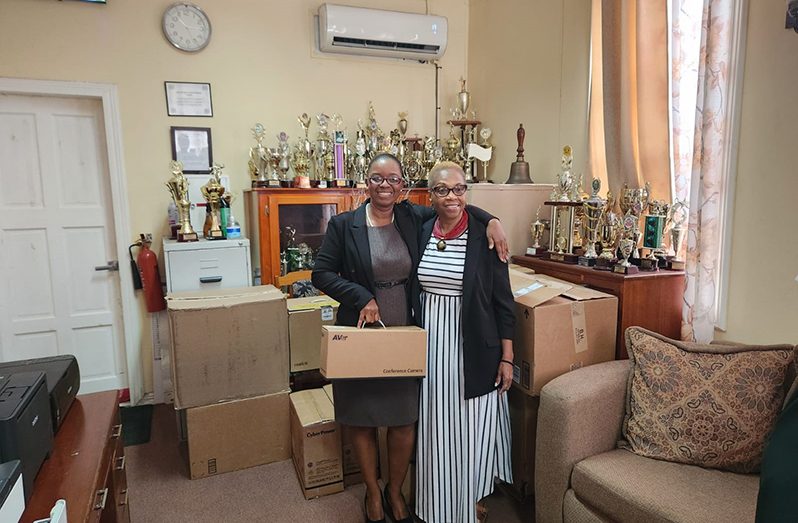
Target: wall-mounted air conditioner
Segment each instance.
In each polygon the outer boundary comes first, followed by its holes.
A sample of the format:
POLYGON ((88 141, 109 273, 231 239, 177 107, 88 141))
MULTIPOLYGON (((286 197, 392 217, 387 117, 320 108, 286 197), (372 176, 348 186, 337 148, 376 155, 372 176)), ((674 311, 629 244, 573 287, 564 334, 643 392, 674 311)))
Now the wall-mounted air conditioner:
POLYGON ((399 58, 423 61, 439 59, 443 56, 447 45, 447 21, 446 17, 353 7, 330 4, 322 4, 319 9, 319 49, 324 52, 399 58))

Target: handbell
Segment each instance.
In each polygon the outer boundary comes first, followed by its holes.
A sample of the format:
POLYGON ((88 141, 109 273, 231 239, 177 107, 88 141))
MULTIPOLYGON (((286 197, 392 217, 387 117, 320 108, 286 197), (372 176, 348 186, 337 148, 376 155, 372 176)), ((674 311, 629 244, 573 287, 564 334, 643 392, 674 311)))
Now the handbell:
POLYGON ((510 171, 510 175, 508 179, 505 183, 507 184, 534 183, 530 176, 530 168, 529 163, 524 160, 524 149, 523 144, 525 136, 525 131, 522 124, 519 124, 519 127, 517 131, 517 138, 518 144, 516 161, 511 164, 510 171))

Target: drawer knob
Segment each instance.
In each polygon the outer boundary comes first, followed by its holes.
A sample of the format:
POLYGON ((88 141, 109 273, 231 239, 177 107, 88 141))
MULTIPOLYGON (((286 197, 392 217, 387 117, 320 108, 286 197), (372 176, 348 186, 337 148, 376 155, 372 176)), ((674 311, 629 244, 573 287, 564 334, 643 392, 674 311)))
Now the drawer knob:
POLYGON ((108 492, 108 488, 107 487, 97 491, 95 495, 96 502, 94 506, 94 510, 104 510, 106 504, 108 492))
POLYGON ((122 430, 122 426, 123 425, 119 424, 113 426, 112 431, 110 438, 110 439, 114 439, 118 438, 121 434, 122 430))
POLYGON ((118 465, 114 469, 118 471, 123 471, 125 468, 126 460, 126 456, 122 455, 124 456, 117 458, 118 465))

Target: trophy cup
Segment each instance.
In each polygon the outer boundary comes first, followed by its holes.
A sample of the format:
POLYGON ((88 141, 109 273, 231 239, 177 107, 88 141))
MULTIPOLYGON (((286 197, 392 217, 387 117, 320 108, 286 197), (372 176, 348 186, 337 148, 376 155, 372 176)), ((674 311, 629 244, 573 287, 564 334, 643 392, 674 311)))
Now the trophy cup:
POLYGON ((323 188, 329 187, 335 178, 334 165, 334 160, 332 143, 327 128, 329 121, 329 117, 322 113, 316 116, 319 129, 314 152, 315 160, 315 176, 318 183, 318 187, 323 188))
POLYGON ((268 153, 263 144, 265 136, 265 129, 262 124, 256 123, 251 130, 252 134, 256 141, 256 146, 251 148, 249 154, 250 158, 248 163, 249 167, 249 172, 252 179, 252 187, 268 187, 268 181, 266 175, 266 171, 268 163, 268 153))
POLYGON ((190 220, 190 208, 191 204, 188 198, 188 181, 183 173, 182 163, 177 161, 171 161, 170 166, 172 176, 166 185, 178 210, 178 218, 179 228, 177 232, 177 242, 189 242, 198 241, 197 233, 193 229, 190 220))
POLYGON ((225 189, 221 184, 221 173, 223 166, 215 162, 211 169, 211 176, 208 182, 201 187, 201 192, 208 206, 209 211, 207 214, 210 220, 206 220, 206 226, 203 232, 206 239, 213 240, 224 239, 225 235, 221 227, 221 218, 220 214, 221 202, 225 189))
POLYGON ((563 153, 561 159, 561 170, 558 174, 556 187, 552 195, 552 200, 562 202, 576 201, 572 197, 572 193, 574 189, 574 178, 571 171, 573 160, 572 147, 567 145, 563 147, 563 153))
POLYGON ((339 114, 334 113, 331 119, 334 126, 333 135, 332 155, 333 159, 333 178, 330 182, 330 186, 335 187, 350 187, 352 183, 347 176, 347 166, 349 163, 347 141, 347 136, 344 127, 343 119, 339 114))
POLYGON ((304 131, 304 138, 297 142, 291 160, 295 175, 293 183, 293 187, 304 188, 311 188, 310 177, 311 161, 313 154, 313 147, 308 137, 311 120, 307 113, 304 113, 297 118, 304 131))
POLYGON ((655 271, 659 268, 661 257, 663 254, 662 245, 665 226, 671 205, 661 200, 654 200, 649 203, 649 214, 644 215, 643 247, 649 249, 649 256, 640 259, 640 266, 641 270, 655 271))
POLYGON ((450 134, 448 138, 445 143, 444 156, 445 161, 451 161, 456 163, 461 164, 460 157, 459 159, 460 145, 461 143, 459 138, 455 134, 453 128, 450 128, 450 134))
MULTIPOLYGON (((631 189, 625 183, 621 192, 619 204, 622 212, 626 215, 630 212, 634 215, 638 222, 643 211, 647 210, 650 194, 650 183, 646 182, 643 188, 631 189)), ((632 253, 631 258, 640 258, 636 247, 639 241, 640 230, 638 226, 633 239, 635 244, 635 248, 632 253)))
POLYGON ((517 149, 517 159, 511 164, 509 177, 505 183, 507 184, 528 183, 534 183, 530 177, 530 168, 529 163, 524 160, 524 147, 525 131, 522 124, 520 124, 516 134, 518 146, 517 149))
POLYGON ((290 170, 291 150, 288 140, 289 136, 283 131, 277 135, 278 140, 277 153, 278 160, 277 169, 279 173, 279 178, 281 187, 287 188, 292 186, 292 182, 288 178, 288 171, 290 170))
POLYGON ((601 270, 611 270, 616 261, 616 255, 615 255, 621 227, 617 214, 612 211, 615 202, 611 191, 608 191, 606 203, 603 212, 603 217, 600 232, 600 239, 602 250, 596 261, 594 269, 601 270))
POLYGON ((671 249, 674 255, 666 257, 668 261, 668 268, 674 270, 685 270, 685 262, 680 256, 683 242, 687 232, 687 227, 685 227, 688 217, 688 206, 678 199, 671 207, 669 212, 668 221, 670 226, 671 249))
POLYGON ((470 102, 470 95, 466 89, 466 81, 462 76, 459 81, 460 81, 460 90, 457 96, 457 103, 458 103, 455 114, 455 120, 463 120, 467 119, 467 113, 470 102))
POLYGON ((594 178, 591 184, 592 192, 591 197, 583 202, 583 211, 584 225, 586 234, 587 248, 585 254, 579 257, 578 264, 584 266, 593 266, 597 263, 598 254, 595 249, 595 246, 598 241, 598 235, 603 215, 605 210, 606 202, 598 196, 601 185, 599 178, 594 178))
POLYGON ((357 137, 355 145, 355 156, 353 162, 353 168, 356 188, 366 188, 366 173, 368 165, 368 160, 366 156, 367 152, 367 148, 365 136, 365 133, 362 128, 357 131, 357 137))
POLYGON ((639 268, 629 262, 629 258, 636 249, 636 239, 639 234, 638 218, 631 209, 624 214, 623 223, 623 231, 621 239, 619 242, 619 250, 621 254, 622 260, 613 267, 613 272, 623 274, 635 274, 639 272, 639 268))
POLYGON ((526 255, 537 257, 541 256, 545 250, 541 246, 540 241, 545 231, 545 223, 540 220, 540 214, 541 206, 539 206, 536 212, 536 220, 531 225, 531 230, 533 242, 532 247, 528 247, 526 251, 526 255))
POLYGON ((404 140, 407 132, 408 124, 407 117, 409 112, 398 112, 399 119, 397 123, 399 132, 401 133, 401 139, 404 140))

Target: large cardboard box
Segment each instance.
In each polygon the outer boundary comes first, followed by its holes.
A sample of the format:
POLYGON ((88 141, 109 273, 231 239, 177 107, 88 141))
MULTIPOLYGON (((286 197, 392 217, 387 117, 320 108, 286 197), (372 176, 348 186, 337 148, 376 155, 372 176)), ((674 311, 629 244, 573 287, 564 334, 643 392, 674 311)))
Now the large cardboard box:
POLYGON ((289 333, 290 371, 295 372, 318 369, 319 365, 321 345, 321 325, 334 325, 338 306, 338 302, 327 296, 317 296, 315 297, 293 298, 287 300, 289 333))
POLYGON ((289 390, 278 393, 231 401, 207 406, 185 409, 185 424, 187 436, 190 478, 195 479, 288 459, 291 454, 289 420, 289 390))
MULTIPOLYGON (((344 477, 344 486, 346 487, 362 483, 363 479, 362 473, 354 451, 350 432, 345 425, 338 424, 341 431, 341 445, 342 465, 344 477)), ((323 388, 334 407, 334 397, 332 388, 332 384, 327 384, 323 388)))
POLYGON ((340 426, 335 422, 333 404, 323 389, 311 389, 292 393, 290 397, 291 433, 293 460, 299 481, 306 499, 317 497, 342 491, 344 487, 341 454, 341 443, 340 426))
POLYGON ((228 400, 274 393, 289 389, 287 314, 284 295, 272 285, 234 289, 218 289, 211 291, 184 292, 168 294, 167 300, 172 339, 171 352, 175 407, 179 409, 207 405, 228 400))
POLYGON ((545 384, 558 376, 577 368, 614 359, 616 334, 618 300, 615 296, 546 276, 525 274, 511 269, 510 278, 516 304, 516 333, 514 343, 514 385, 529 395, 538 395, 545 384))
POLYGON ((534 477, 537 419, 540 400, 540 396, 530 396, 518 389, 512 388, 507 392, 510 412, 512 439, 511 457, 513 477, 512 489, 517 496, 522 499, 534 494, 534 477))
POLYGON ((341 326, 323 326, 322 337, 320 371, 328 379, 353 378, 423 377, 426 373, 426 331, 416 326, 361 328, 341 326))

